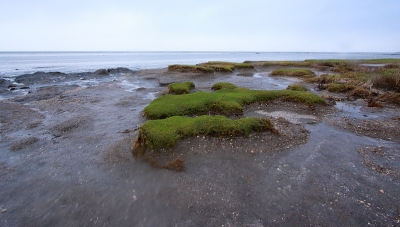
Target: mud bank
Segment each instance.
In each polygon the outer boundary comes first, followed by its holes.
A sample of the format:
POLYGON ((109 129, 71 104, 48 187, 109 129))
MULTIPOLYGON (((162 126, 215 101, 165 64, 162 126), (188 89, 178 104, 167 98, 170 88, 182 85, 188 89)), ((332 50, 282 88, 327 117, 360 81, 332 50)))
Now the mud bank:
POLYGON ((185 157, 187 169, 183 172, 154 169, 146 163, 134 159, 131 153, 131 142, 136 136, 136 129, 145 121, 141 111, 153 99, 166 90, 166 85, 172 82, 194 81, 197 90, 208 90, 216 82, 225 81, 253 89, 281 89, 292 83, 293 79, 269 78, 269 71, 258 70, 235 73, 204 75, 189 73, 172 73, 165 70, 148 70, 136 72, 118 72, 109 80, 102 80, 95 84, 79 84, 80 79, 54 84, 45 80, 28 86, 36 86, 29 94, 13 97, 0 101, 1 116, 0 171, 0 226, 275 226, 391 226, 399 224, 400 180, 396 173, 400 166, 399 153, 400 147, 398 134, 396 130, 388 137, 343 126, 340 120, 346 118, 357 120, 375 120, 378 125, 397 116, 395 107, 380 112, 376 109, 373 119, 371 109, 361 108, 356 113, 329 105, 312 109, 304 105, 277 101, 264 105, 249 105, 244 116, 270 117, 275 123, 280 134, 267 133, 253 134, 248 138, 189 137, 183 140, 174 148, 174 153, 159 154, 160 160, 173 156, 185 157))

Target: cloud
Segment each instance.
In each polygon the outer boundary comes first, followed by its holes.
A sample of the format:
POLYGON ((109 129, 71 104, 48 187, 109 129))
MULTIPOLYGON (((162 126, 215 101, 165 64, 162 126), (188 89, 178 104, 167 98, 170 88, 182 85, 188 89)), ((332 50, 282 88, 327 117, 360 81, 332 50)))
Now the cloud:
POLYGON ((228 2, 215 0, 193 1, 180 1, 176 0, 164 1, 148 0, 126 1, 122 0, 110 1, 105 0, 69 1, 46 0, 28 1, 21 0, 7 1, 0 0, 3 4, 0 8, 0 29, 3 35, 0 36, 0 50, 122 50, 133 51, 160 50, 171 51, 178 50, 219 51, 367 51, 400 51, 400 25, 400 2, 362 0, 348 1, 341 0, 333 1, 299 0, 265 1, 258 0, 240 1, 233 0, 228 2))

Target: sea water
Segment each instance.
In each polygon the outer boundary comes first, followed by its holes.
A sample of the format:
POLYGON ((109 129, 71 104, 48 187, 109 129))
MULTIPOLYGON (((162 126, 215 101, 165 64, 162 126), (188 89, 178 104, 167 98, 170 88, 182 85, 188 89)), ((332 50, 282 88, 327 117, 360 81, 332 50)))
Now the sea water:
POLYGON ((6 78, 11 79, 19 75, 40 71, 49 72, 61 72, 65 73, 86 72, 92 72, 98 69, 124 67, 132 70, 164 68, 172 64, 196 64, 211 61, 230 61, 235 62, 273 60, 286 60, 299 61, 309 59, 365 59, 388 58, 400 58, 400 54, 396 53, 348 53, 326 52, 0 52, 0 78, 6 78))

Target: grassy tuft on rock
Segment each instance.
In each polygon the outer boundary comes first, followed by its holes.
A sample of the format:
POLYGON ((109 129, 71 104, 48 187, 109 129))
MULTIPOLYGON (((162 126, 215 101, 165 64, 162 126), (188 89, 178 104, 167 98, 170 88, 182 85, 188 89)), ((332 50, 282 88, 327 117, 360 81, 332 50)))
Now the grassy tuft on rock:
POLYGON ((205 115, 193 118, 180 116, 174 116, 166 119, 158 120, 149 120, 139 128, 139 136, 137 142, 149 148, 154 150, 173 147, 182 138, 188 136, 204 135, 219 136, 236 136, 241 135, 246 136, 253 131, 258 131, 273 130, 273 124, 269 119, 249 118, 244 118, 233 120, 223 116, 210 116, 205 115))
POLYGON ((188 65, 172 65, 168 66, 168 68, 169 71, 187 72, 207 73, 214 73, 214 69, 213 69, 209 67, 198 66, 188 65))
POLYGON ((220 114, 228 116, 233 115, 243 115, 243 105, 259 102, 266 102, 280 98, 286 101, 302 102, 310 106, 321 103, 325 103, 324 99, 314 94, 300 91, 284 90, 273 90, 269 91, 263 90, 251 90, 243 88, 238 88, 234 89, 224 89, 213 92, 198 92, 181 95, 166 95, 152 101, 149 105, 145 107, 144 112, 145 116, 150 119, 161 119, 176 116, 212 114, 220 114))
POLYGON ((193 82, 187 81, 189 82, 177 83, 173 83, 168 86, 168 93, 171 94, 187 94, 189 93, 191 89, 195 88, 195 84, 193 82))
POLYGON ((215 83, 212 87, 211 89, 214 90, 229 89, 233 89, 238 88, 237 86, 231 83, 225 82, 217 82, 219 83, 215 83))
POLYGON ((270 76, 282 76, 297 77, 308 78, 317 76, 315 74, 315 73, 308 69, 294 68, 280 68, 282 69, 277 69, 271 72, 270 76))
POLYGON ((262 66, 275 66, 292 67, 311 67, 312 65, 312 63, 311 62, 303 61, 267 61, 262 63, 262 66))
POLYGON ((327 85, 327 90, 331 92, 335 92, 339 93, 342 92, 346 92, 354 88, 353 86, 347 84, 335 83, 331 83, 327 85))

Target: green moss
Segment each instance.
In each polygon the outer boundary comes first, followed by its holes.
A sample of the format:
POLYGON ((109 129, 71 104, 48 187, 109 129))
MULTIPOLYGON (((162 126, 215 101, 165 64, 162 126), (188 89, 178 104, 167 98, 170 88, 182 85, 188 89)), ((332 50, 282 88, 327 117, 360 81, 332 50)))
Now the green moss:
MULTIPOLYGON (((198 66, 204 66, 212 68, 221 69, 219 72, 231 72, 235 70, 236 69, 252 69, 255 67, 251 64, 247 63, 236 63, 232 62, 216 61, 211 61, 209 62, 198 64, 198 66), (228 71, 229 70, 231 71, 228 71)), ((217 69, 216 71, 218 71, 217 69)))
POLYGON ((231 65, 208 65, 210 66, 206 66, 213 69, 214 71, 219 72, 233 72, 235 69, 235 67, 231 65))
POLYGON ((193 82, 184 82, 182 83, 173 83, 168 86, 168 93, 171 94, 187 94, 189 93, 191 89, 195 88, 195 86, 193 82))
POLYGON ((310 70, 306 69, 296 68, 280 68, 282 69, 277 69, 271 72, 270 76, 282 76, 297 77, 301 77, 308 78, 317 76, 315 74, 315 73, 310 70))
POLYGON ((247 135, 253 131, 258 131, 273 130, 273 125, 269 119, 249 118, 244 118, 236 120, 232 120, 222 116, 205 116, 207 115, 193 118, 179 116, 175 116, 161 120, 150 120, 140 127, 139 131, 140 137, 140 143, 146 145, 148 148, 153 149, 169 148, 174 146, 178 141, 180 139, 187 136, 203 135, 222 136, 228 136, 247 135))
POLYGON ((244 105, 256 102, 267 102, 271 100, 281 98, 288 101, 301 102, 311 106, 312 105, 326 102, 321 98, 314 94, 306 92, 286 90, 275 90, 271 91, 259 90, 251 90, 240 88, 235 89, 225 89, 214 92, 198 92, 182 95, 166 95, 152 101, 144 110, 145 115, 150 119, 161 119, 173 116, 198 115, 213 113, 211 114, 236 115, 241 115, 243 112, 243 105, 244 105))
POLYGON ((237 86, 231 83, 225 82, 217 82, 219 83, 215 83, 212 87, 211 89, 214 90, 229 89, 233 89, 237 88, 237 86))
POLYGON ((351 61, 344 59, 309 59, 304 61, 308 62, 312 63, 310 64, 316 65, 332 67, 345 64, 350 64, 351 61))
POLYGON ((198 64, 196 65, 172 65, 168 66, 168 70, 170 71, 187 72, 200 72, 205 73, 222 72, 226 72, 230 73, 232 72, 236 69, 253 69, 254 67, 253 65, 246 63, 223 62, 221 61, 210 61, 210 62, 198 64))
POLYGON ((331 83, 329 85, 328 83, 327 89, 328 91, 333 92, 346 92, 354 88, 353 87, 353 86, 347 84, 331 83))
POLYGON ((370 73, 358 72, 348 72, 340 75, 340 78, 344 79, 348 84, 354 85, 367 82, 372 76, 374 75, 370 73))
POLYGON ((287 89, 287 90, 300 91, 308 91, 307 87, 303 86, 305 85, 299 84, 292 84, 288 86, 287 89))
POLYGON ((238 63, 234 64, 234 67, 237 69, 253 69, 254 67, 253 65, 246 63, 238 63))
POLYGON ((387 64, 391 63, 392 64, 400 64, 400 59, 366 59, 364 60, 359 60, 360 63, 367 64, 387 64))
POLYGON ((276 66, 293 67, 309 67, 311 66, 311 62, 301 61, 267 61, 263 63, 262 66, 276 66))
POLYGON ((233 62, 219 61, 210 61, 208 62, 199 64, 202 65, 234 65, 237 63, 233 62))
POLYGON ((209 73, 213 73, 214 71, 215 70, 209 67, 198 66, 188 65, 170 65, 169 67, 168 65, 168 70, 171 71, 188 72, 196 72, 209 73))

